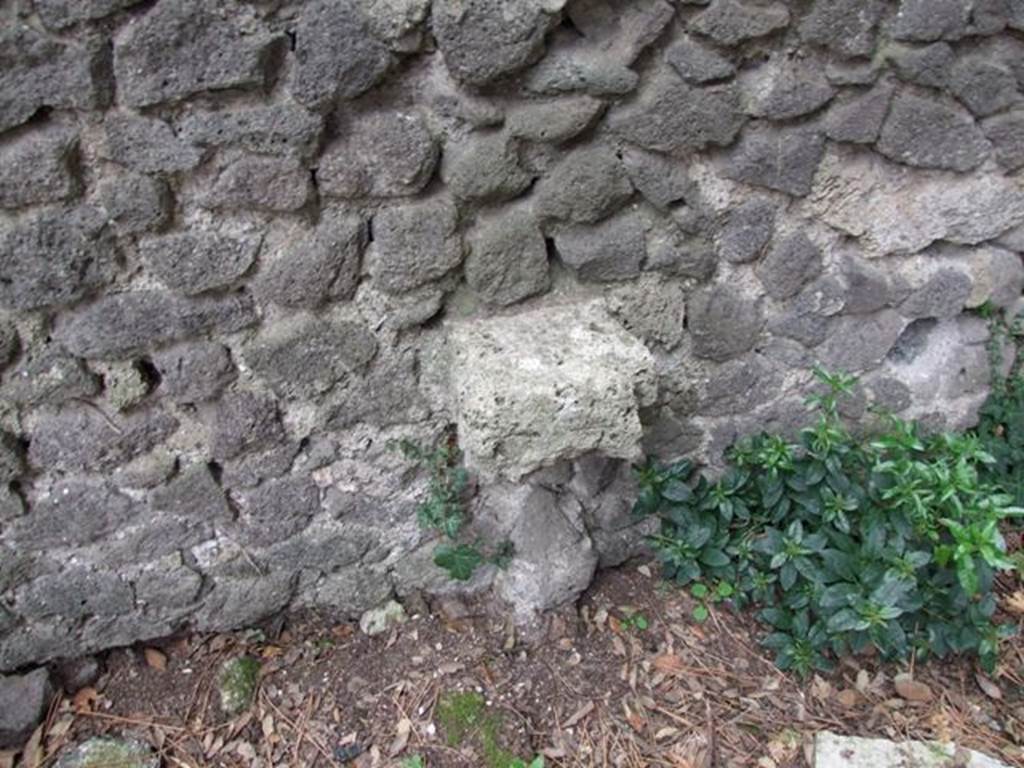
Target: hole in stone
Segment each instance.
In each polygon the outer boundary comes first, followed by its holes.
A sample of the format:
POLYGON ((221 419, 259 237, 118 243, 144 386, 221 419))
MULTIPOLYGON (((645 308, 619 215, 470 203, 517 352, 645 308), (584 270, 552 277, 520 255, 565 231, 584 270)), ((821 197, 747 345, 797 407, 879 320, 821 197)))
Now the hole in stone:
POLYGON ((927 344, 928 337, 937 324, 937 320, 928 318, 916 320, 908 325, 888 353, 887 358, 893 362, 902 363, 913 361, 923 350, 927 344))
POLYGON ((134 362, 134 366, 141 375, 147 386, 147 391, 152 392, 160 385, 162 378, 156 366, 147 358, 143 358, 134 362))
POLYGON ((217 484, 221 484, 223 473, 223 467, 219 462, 211 461, 206 463, 211 475, 217 484))

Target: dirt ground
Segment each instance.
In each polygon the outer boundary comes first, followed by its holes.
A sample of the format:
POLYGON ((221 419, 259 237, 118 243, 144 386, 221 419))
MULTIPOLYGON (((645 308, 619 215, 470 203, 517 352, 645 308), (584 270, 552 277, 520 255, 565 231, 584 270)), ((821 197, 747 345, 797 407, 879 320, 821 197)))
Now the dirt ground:
MULTIPOLYGON (((382 636, 366 637, 352 624, 332 625, 314 617, 290 618, 286 624, 249 632, 180 638, 108 654, 100 681, 55 704, 28 757, 45 767, 67 742, 100 733, 131 734, 152 744, 170 767, 373 766, 488 767, 487 747, 475 736, 454 744, 438 716, 438 703, 458 692, 479 692, 505 752, 526 759, 543 754, 546 766, 674 766, 679 768, 808 766, 814 733, 819 730, 878 737, 952 740, 1024 767, 1024 641, 1008 641, 996 676, 983 677, 965 660, 915 665, 915 701, 897 694, 892 677, 908 669, 878 663, 869 657, 844 660, 834 672, 805 680, 778 671, 757 643, 758 625, 720 603, 702 624, 692 619, 693 599, 661 581, 648 565, 632 565, 602 574, 578 606, 548 617, 535 638, 519 637, 508 623, 489 614, 486 605, 446 601, 382 636), (262 660, 261 683, 252 708, 229 720, 219 712, 215 681, 222 662, 243 652, 262 660)), ((1013 609, 1013 582, 1003 585, 1004 604, 1013 609)), ((1006 614, 1021 625, 1022 613, 1006 614)))

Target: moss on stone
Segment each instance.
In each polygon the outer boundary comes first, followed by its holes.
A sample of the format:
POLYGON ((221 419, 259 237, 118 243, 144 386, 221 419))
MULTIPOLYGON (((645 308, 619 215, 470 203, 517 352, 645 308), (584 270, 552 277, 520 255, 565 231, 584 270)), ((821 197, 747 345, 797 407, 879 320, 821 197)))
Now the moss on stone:
POLYGON ((255 695, 259 679, 260 663, 255 659, 246 655, 228 660, 222 667, 219 679, 219 688, 221 708, 226 714, 234 715, 244 711, 250 706, 255 695))
POLYGON ((146 745, 136 739, 118 739, 103 737, 98 737, 87 740, 64 754, 56 764, 56 768, 156 768, 159 764, 159 760, 146 745))

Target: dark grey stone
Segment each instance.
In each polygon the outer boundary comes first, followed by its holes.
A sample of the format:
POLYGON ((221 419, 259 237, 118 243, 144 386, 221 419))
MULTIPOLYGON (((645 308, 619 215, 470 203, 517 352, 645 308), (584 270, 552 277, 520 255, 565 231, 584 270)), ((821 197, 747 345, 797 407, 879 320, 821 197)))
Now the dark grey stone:
POLYGON ((543 50, 545 33, 556 23, 557 17, 544 12, 540 3, 526 2, 510 4, 495 0, 435 0, 432 11, 432 28, 448 69, 458 79, 474 84, 482 84, 522 68, 537 59, 543 50))
POLYGON ((550 49, 541 61, 529 69, 522 77, 525 90, 540 94, 584 93, 593 96, 609 96, 626 94, 634 90, 639 81, 639 75, 616 57, 593 47, 576 35, 555 33, 552 38, 550 49))
POLYGON ((375 111, 352 118, 340 139, 331 144, 320 159, 317 177, 320 192, 323 196, 348 198, 371 197, 391 197, 411 195, 421 191, 431 179, 438 160, 438 147, 422 116, 416 111, 375 111))
POLYGON ((378 343, 373 334, 362 325, 350 322, 330 322, 313 318, 297 318, 282 323, 260 335, 247 346, 243 353, 246 364, 280 396, 309 398, 322 395, 354 373, 364 369, 377 353, 378 343))
POLYGON ((170 234, 144 240, 139 244, 139 252, 147 270, 167 287, 188 295, 194 295, 229 285, 243 275, 252 265, 261 244, 261 238, 255 235, 235 237, 203 231, 170 234))
POLYGON ((782 3, 774 2, 763 4, 746 3, 739 0, 715 0, 709 7, 692 18, 689 23, 690 29, 705 35, 722 44, 732 46, 747 40, 765 36, 788 26, 790 21, 789 11, 782 3))
POLYGON ((929 99, 906 91, 895 95, 876 146, 877 151, 894 161, 917 167, 947 169, 963 172, 978 167, 990 153, 990 145, 967 111, 951 102, 929 99))
POLYGON ((925 86, 943 89, 947 86, 955 56, 951 46, 943 41, 921 47, 917 47, 895 44, 888 46, 885 50, 886 59, 891 63, 899 77, 906 81, 925 86))
POLYGON ((738 356, 752 349, 757 342, 765 322, 760 301, 744 295, 728 285, 719 285, 693 293, 689 299, 687 307, 688 323, 693 339, 693 350, 695 355, 717 361, 721 361, 738 356))
POLYGON ((33 503, 29 514, 14 521, 8 534, 8 539, 21 549, 29 551, 45 551, 55 548, 84 546, 112 535, 138 517, 142 510, 139 504, 102 482, 69 480, 56 484, 49 495, 33 503))
POLYGON ((1016 171, 1024 166, 1024 110, 1019 110, 990 118, 983 123, 983 129, 987 138, 993 143, 996 161, 1008 171, 1016 171))
POLYGON ((905 317, 912 319, 954 317, 962 311, 972 289, 972 282, 969 276, 963 271, 951 268, 940 269, 921 286, 909 294, 899 307, 900 313, 905 317))
POLYGON ((6 320, 0 320, 0 370, 6 368, 12 361, 21 349, 21 342, 16 327, 10 322, 6 320))
POLYGON ((376 214, 372 223, 374 235, 373 254, 369 270, 374 283, 387 293, 402 293, 440 278, 460 264, 463 257, 462 243, 457 230, 457 212, 453 204, 443 196, 383 209, 376 214))
POLYGON ((665 0, 577 0, 567 6, 566 13, 573 26, 593 48, 607 52, 625 63, 633 63, 651 44, 657 40, 674 15, 674 8, 665 0))
POLYGON ((221 524, 231 519, 231 512, 224 494, 212 475, 208 466, 204 464, 196 464, 183 470, 165 486, 154 490, 151 496, 151 506, 154 511, 196 521, 221 524))
POLYGON ((102 667, 98 659, 92 656, 85 656, 76 658, 60 660, 53 665, 54 677, 66 694, 72 695, 82 689, 96 683, 102 673, 102 667))
POLYGON ((755 271, 769 296, 780 301, 796 295, 806 283, 818 276, 822 269, 822 255, 820 249, 805 234, 797 232, 780 241, 776 242, 765 258, 758 264, 755 271))
POLYGON ((120 234, 136 234, 161 230, 170 223, 173 198, 169 187, 164 180, 140 174, 121 174, 101 180, 97 192, 98 201, 120 234))
POLYGON ((922 42, 930 42, 940 40, 957 40, 967 33, 973 2, 969 0, 901 0, 899 9, 891 25, 891 33, 894 39, 922 42))
POLYGON ((320 508, 319 489, 308 476, 292 476, 286 478, 267 481, 251 491, 233 493, 240 512, 237 524, 240 539, 247 544, 255 546, 268 546, 285 540, 299 533, 308 525, 311 518, 320 508))
POLYGON ((62 30, 79 23, 93 21, 105 18, 119 11, 139 4, 143 0, 33 0, 33 7, 45 26, 51 29, 62 30))
POLYGON ((715 85, 704 87, 691 87, 670 72, 661 72, 642 89, 634 101, 610 109, 607 121, 609 129, 627 141, 648 149, 664 153, 686 155, 710 145, 727 145, 733 141, 747 119, 742 113, 739 90, 734 84, 715 85))
POLYGON ((778 127, 760 123, 745 129, 739 142, 730 152, 724 170, 726 176, 735 180, 784 192, 796 196, 806 196, 810 191, 814 175, 824 154, 824 137, 817 129, 808 126, 778 127))
POLYGON ((352 377, 345 383, 340 396, 334 395, 326 426, 330 430, 346 429, 356 424, 363 423, 381 427, 403 424, 407 425, 425 421, 430 414, 430 409, 417 384, 419 364, 415 350, 406 349, 394 354, 382 354, 375 359, 366 375, 361 377, 352 377))
POLYGON ((72 399, 88 398, 98 394, 101 388, 99 379, 86 368, 82 361, 69 355, 56 344, 32 346, 14 368, 3 377, 2 393, 4 397, 19 405, 59 404, 72 399))
POLYGON ((862 314, 874 312, 885 307, 889 301, 889 286, 886 274, 879 269, 861 260, 848 259, 842 266, 842 274, 845 285, 844 308, 848 314, 862 314))
POLYGON ((0 483, 5 485, 18 478, 24 471, 24 450, 16 438, 8 432, 0 431, 0 483))
POLYGON ((316 152, 324 126, 323 117, 297 105, 283 103, 242 109, 226 109, 218 111, 191 112, 177 122, 179 136, 192 144, 204 147, 238 147, 256 154, 310 156, 316 152))
POLYGON ((314 109, 327 108, 340 99, 351 99, 365 92, 378 83, 391 65, 392 58, 386 47, 371 36, 362 12, 349 0, 316 0, 303 5, 294 33, 297 68, 291 87, 292 94, 299 103, 314 109))
POLYGON ((104 47, 91 41, 83 45, 62 42, 38 32, 27 25, 7 18, 0 31, 0 99, 0 132, 26 122, 41 109, 48 107, 86 109, 101 108, 108 103, 111 84, 103 66, 107 53, 104 47))
POLYGON ((212 400, 238 376, 227 347, 214 342, 193 342, 174 346, 153 354, 152 361, 160 376, 159 393, 178 403, 194 403, 212 400))
POLYGON ((228 89, 261 87, 266 84, 274 54, 281 40, 267 31, 252 13, 220 0, 176 0, 157 4, 121 29, 114 40, 114 67, 119 105, 133 107, 143 107, 164 102, 177 101, 198 93, 228 89))
POLYGON ((134 291, 107 296, 61 317, 58 321, 55 336, 73 354, 88 358, 122 358, 194 335, 215 330, 222 333, 232 333, 252 324, 257 318, 251 297, 243 292, 222 297, 186 299, 171 293, 154 291, 134 291))
POLYGON ((299 210, 309 201, 313 193, 311 173, 295 158, 281 158, 249 155, 235 159, 219 170, 211 185, 199 195, 199 203, 207 208, 233 210, 243 210, 248 209, 271 212, 287 212, 299 210))
POLYGON ((732 61, 711 47, 702 43, 688 35, 683 35, 666 50, 664 56, 666 62, 671 65, 683 80, 696 84, 701 84, 730 77, 735 73, 736 68, 732 61))
POLYGON ((134 457, 127 463, 116 468, 112 475, 112 480, 119 488, 148 489, 158 486, 169 480, 177 468, 177 458, 169 449, 159 448, 152 451, 134 457))
POLYGON ((246 390, 241 390, 224 396, 217 403, 211 431, 211 453, 218 460, 232 459, 244 453, 272 445, 284 439, 285 435, 279 416, 276 401, 270 396, 246 390))
POLYGON ((821 67, 812 61, 794 59, 777 55, 755 69, 745 72, 740 78, 746 112, 754 116, 775 120, 786 120, 813 112, 831 100, 836 91, 825 77, 821 67))
MULTIPOLYGON (((265 575, 241 577, 218 576, 209 580, 211 589, 203 598, 201 606, 195 615, 195 626, 201 631, 248 627, 276 613, 287 606, 293 595, 295 578, 291 570, 278 570, 265 575)), ((248 573, 253 573, 250 565, 248 573)))
POLYGON ((76 404, 40 416, 30 433, 29 462, 36 470, 107 471, 153 448, 176 430, 179 424, 174 417, 162 410, 136 411, 129 415, 109 416, 92 407, 76 404))
POLYGON ((239 488, 252 488, 267 480, 283 476, 290 471, 299 449, 298 444, 288 443, 261 452, 247 454, 225 462, 222 468, 221 481, 222 486, 232 489, 239 488))
POLYGON ((928 345, 929 338, 938 325, 938 320, 928 318, 916 320, 907 324, 895 343, 891 347, 887 355, 890 360, 897 363, 906 363, 911 362, 920 355, 928 345))
POLYGON ((627 145, 621 151, 623 165, 630 180, 635 188, 646 200, 659 209, 677 208, 677 204, 682 202, 699 206, 701 202, 695 185, 690 178, 688 172, 688 165, 684 160, 671 157, 627 145))
POLYGON ((505 129, 511 136, 528 140, 556 144, 566 141, 588 129, 596 120, 604 109, 604 102, 590 96, 582 95, 539 101, 530 101, 517 106, 509 113, 505 122, 505 129))
POLYGON ((832 317, 843 307, 843 287, 833 279, 826 277, 809 285, 792 301, 786 304, 784 313, 770 323, 769 329, 773 334, 794 340, 808 348, 813 348, 820 344, 827 338, 832 317))
POLYGON ((669 461, 681 458, 699 450, 703 441, 704 433, 702 429, 691 424, 688 419, 679 418, 658 408, 651 416, 650 422, 643 421, 644 428, 642 441, 643 455, 653 457, 661 461, 669 461))
POLYGON ((826 136, 834 141, 868 144, 873 143, 878 137, 895 89, 894 85, 890 82, 883 80, 870 89, 862 92, 844 93, 830 106, 825 116, 824 125, 826 136))
POLYGON ((801 38, 805 41, 823 46, 841 55, 854 57, 870 55, 874 51, 876 27, 885 9, 885 4, 879 0, 815 0, 812 9, 802 20, 798 28, 801 38))
POLYGON ((460 140, 450 140, 445 146, 441 168, 441 177, 456 199, 476 201, 498 201, 513 198, 525 190, 532 183, 532 176, 520 167, 515 148, 503 133, 472 134, 460 140))
POLYGON ((871 315, 842 316, 836 320, 829 339, 821 345, 819 362, 827 368, 855 373, 875 367, 884 360, 904 329, 905 321, 893 310, 883 310, 871 315))
POLYGON ((984 117, 1000 111, 1010 106, 1021 102, 1017 79, 1009 67, 982 54, 977 54, 960 57, 953 66, 950 75, 950 91, 975 115, 984 117))
POLYGON ((534 209, 541 220, 552 219, 582 223, 597 221, 623 204, 632 195, 633 190, 622 163, 611 148, 603 144, 589 146, 571 151, 543 178, 536 184, 534 209))
POLYGON ((44 209, 20 220, 5 231, 0 243, 0 306, 18 310, 26 310, 70 303, 110 282, 117 268, 114 238, 98 208, 84 207, 69 209, 44 209))
POLYGON ((183 563, 179 554, 175 553, 159 560, 154 568, 142 571, 132 582, 137 602, 148 607, 153 612, 165 615, 183 608, 192 607, 201 593, 203 582, 201 575, 183 563))
POLYGON ((471 289, 487 303, 502 306, 509 305, 546 290, 549 284, 547 247, 533 214, 525 209, 499 210, 490 216, 480 217, 467 239, 469 248, 465 264, 466 280, 471 289))
POLYGON ((607 281, 624 280, 638 275, 645 256, 645 229, 643 219, 633 210, 625 210, 593 225, 568 227, 556 233, 554 240, 556 250, 561 261, 574 270, 580 279, 588 281, 607 281))
POLYGON ((835 85, 867 85, 873 83, 877 78, 879 71, 880 63, 874 60, 866 61, 841 61, 830 61, 825 67, 825 74, 829 81, 835 85))
POLYGON ((746 263, 754 260, 760 255, 771 239, 774 231, 775 213, 775 206, 771 201, 760 198, 753 198, 742 203, 727 213, 725 222, 719 232, 716 241, 718 254, 731 263, 746 263))
POLYGON ((169 124, 159 119, 118 112, 107 114, 104 123, 106 139, 105 147, 106 155, 109 159, 136 170, 148 173, 186 171, 195 168, 202 161, 202 151, 178 137, 169 124))
POLYGON ((51 684, 48 671, 43 667, 21 675, 8 675, 0 676, 0 749, 21 748, 31 735, 46 714, 54 691, 51 684))
POLYGON ((771 369, 760 355, 753 354, 734 360, 728 361, 714 367, 707 379, 697 413, 702 416, 717 417, 747 414, 754 409, 776 397, 781 384, 780 376, 771 369))
POLYGON ((0 147, 0 208, 16 208, 36 204, 57 202, 77 196, 79 189, 77 174, 78 134, 72 129, 58 125, 29 133, 0 147))
POLYGON ((888 377, 883 377, 866 384, 871 399, 875 405, 893 413, 897 413, 909 407, 912 403, 912 396, 909 387, 899 380, 888 377))
POLYGON ((255 285, 258 295, 282 306, 293 307, 316 308, 328 302, 350 300, 355 293, 359 277, 362 254, 367 242, 367 223, 359 216, 337 211, 324 212, 318 226, 298 239, 289 241, 275 259, 265 266, 255 285))
POLYGON ((644 270, 655 270, 668 275, 693 278, 699 281, 707 281, 716 270, 716 257, 714 249, 705 238, 687 233, 676 226, 669 224, 650 228, 646 237, 647 257, 644 266, 644 270))
POLYGON ((130 611, 134 606, 133 596, 129 584, 112 571, 96 571, 83 566, 72 566, 60 574, 48 574, 35 579, 22 589, 16 591, 15 607, 20 614, 31 619, 43 619, 56 616, 66 619, 78 619, 90 616, 116 616, 130 611))
POLYGON ((14 486, 0 486, 0 521, 5 523, 21 517, 25 515, 27 510, 25 502, 21 495, 20 491, 16 490, 14 486))

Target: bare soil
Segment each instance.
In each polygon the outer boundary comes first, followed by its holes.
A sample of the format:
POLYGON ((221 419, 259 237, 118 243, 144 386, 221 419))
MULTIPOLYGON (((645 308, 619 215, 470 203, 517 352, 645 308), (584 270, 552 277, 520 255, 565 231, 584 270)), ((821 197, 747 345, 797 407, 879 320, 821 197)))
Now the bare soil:
MULTIPOLYGON (((789 767, 810 764, 814 732, 824 730, 864 736, 950 740, 1024 767, 1024 645, 1019 638, 1006 643, 997 675, 984 676, 966 659, 896 667, 867 656, 844 660, 835 671, 806 680, 778 671, 757 641, 762 629, 751 619, 719 603, 702 624, 692 619, 693 599, 661 581, 648 565, 633 565, 602 574, 577 606, 547 617, 531 637, 522 637, 485 603, 444 602, 415 615, 388 634, 367 638, 352 624, 333 625, 315 616, 298 617, 260 631, 185 637, 108 654, 105 673, 95 685, 56 702, 34 745, 36 765, 48 765, 63 745, 96 733, 127 733, 148 741, 161 753, 165 766, 264 768, 275 766, 398 766, 418 755, 427 768, 476 768, 489 765, 479 738, 450 743, 435 713, 439 700, 456 692, 477 691, 497 718, 502 749, 526 759, 543 754, 547 766, 789 767), (229 720, 219 712, 215 683, 222 662, 243 652, 262 660, 261 684, 252 708, 229 720), (893 676, 909 670, 923 686, 910 701, 894 689, 893 676), (622 619, 642 615, 645 630, 622 619)), ((1024 622, 1024 594, 1018 581, 1000 585, 1008 619, 1024 622)))

